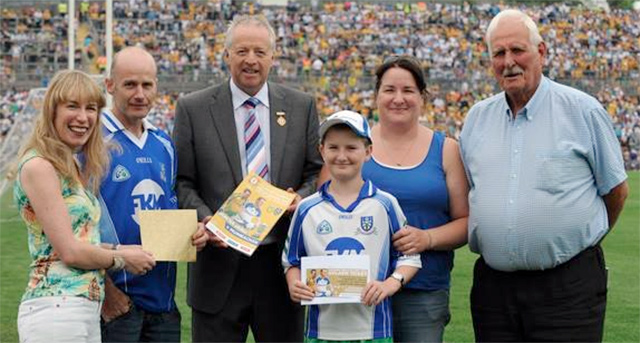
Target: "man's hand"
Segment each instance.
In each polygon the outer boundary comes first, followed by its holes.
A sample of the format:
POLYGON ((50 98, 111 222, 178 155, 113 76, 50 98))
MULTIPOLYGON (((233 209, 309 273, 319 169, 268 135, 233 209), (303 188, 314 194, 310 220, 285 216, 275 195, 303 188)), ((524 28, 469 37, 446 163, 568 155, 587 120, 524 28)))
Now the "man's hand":
POLYGON ((196 232, 192 236, 192 245, 196 247, 197 251, 201 251, 206 245, 209 240, 209 238, 206 232, 209 231, 204 228, 204 223, 198 223, 197 226, 198 228, 196 232))
POLYGON ((296 195, 293 202, 292 203, 287 209, 286 212, 292 214, 296 209, 299 203, 302 199, 303 198, 292 189, 294 188, 289 188, 286 190, 288 193, 292 193, 296 195))
POLYGON ((105 297, 101 312, 102 319, 107 323, 129 312, 132 305, 130 298, 118 288, 115 285, 109 276, 106 276, 105 281, 105 297))
MULTIPOLYGON (((208 242, 214 246, 220 248, 228 248, 229 246, 221 239, 214 234, 214 233, 207 229, 205 229, 205 232, 208 239, 208 242)), ((210 220, 212 216, 206 216, 201 224, 203 225, 203 229, 204 227, 204 223, 208 223, 210 220)))

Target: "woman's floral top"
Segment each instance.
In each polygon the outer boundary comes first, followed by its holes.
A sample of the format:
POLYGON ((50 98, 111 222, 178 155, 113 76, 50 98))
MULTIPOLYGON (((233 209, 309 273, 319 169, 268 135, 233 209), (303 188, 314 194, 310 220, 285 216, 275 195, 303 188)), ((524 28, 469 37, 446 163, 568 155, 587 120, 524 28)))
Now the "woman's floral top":
MULTIPOLYGON (((82 296, 94 301, 102 301, 104 297, 104 269, 84 270, 65 265, 60 259, 42 229, 42 224, 37 219, 34 211, 20 181, 20 175, 22 167, 26 162, 39 155, 35 150, 31 150, 19 161, 18 174, 14 187, 14 200, 25 223, 28 231, 28 241, 29 249, 32 260, 29 271, 29 281, 22 301, 34 298, 50 296, 82 296)), ((68 179, 60 177, 62 196, 67 207, 68 214, 71 219, 73 233, 76 239, 96 245, 100 244, 100 234, 98 226, 101 213, 99 202, 93 194, 85 189, 82 185, 73 185, 68 179)))

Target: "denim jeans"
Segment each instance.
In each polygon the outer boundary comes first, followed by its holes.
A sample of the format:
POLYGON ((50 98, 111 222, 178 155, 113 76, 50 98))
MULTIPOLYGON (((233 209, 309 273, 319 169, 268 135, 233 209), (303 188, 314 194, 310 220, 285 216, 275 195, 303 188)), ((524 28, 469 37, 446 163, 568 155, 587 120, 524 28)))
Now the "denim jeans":
POLYGON ((129 312, 107 323, 102 322, 102 342, 180 342, 181 334, 181 316, 177 308, 171 312, 159 313, 147 312, 133 305, 129 312))
POLYGON ((52 296, 35 298, 22 302, 19 307, 18 318, 18 330, 20 342, 96 342, 100 340, 100 301, 91 301, 83 297, 73 296, 52 296))
POLYGON ((449 290, 425 291, 408 289, 404 289, 392 297, 394 342, 443 342, 444 329, 450 320, 449 301, 449 290))

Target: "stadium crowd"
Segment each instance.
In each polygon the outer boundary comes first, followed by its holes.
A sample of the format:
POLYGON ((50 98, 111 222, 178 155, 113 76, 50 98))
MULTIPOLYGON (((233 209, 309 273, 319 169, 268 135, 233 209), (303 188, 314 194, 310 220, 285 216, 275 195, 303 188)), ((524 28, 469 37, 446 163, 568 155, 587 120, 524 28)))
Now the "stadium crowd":
MULTIPOLYGON (((390 55, 407 54, 419 57, 430 80, 430 100, 422 122, 453 137, 458 136, 467 111, 475 102, 484 98, 496 90, 490 74, 489 62, 482 29, 501 8, 497 4, 381 3, 377 4, 324 2, 320 5, 313 1, 310 6, 262 7, 257 3, 244 3, 236 7, 229 1, 170 2, 151 0, 143 2, 114 1, 114 47, 116 51, 127 45, 142 44, 158 60, 159 75, 184 75, 183 81, 218 80, 228 73, 222 59, 225 27, 235 13, 263 13, 274 25, 278 39, 273 78, 290 83, 316 96, 319 114, 324 116, 343 108, 356 110, 375 120, 372 73, 390 55)), ((560 4, 548 4, 542 6, 528 5, 525 10, 541 24, 541 34, 550 47, 545 72, 552 79, 570 80, 593 79, 599 86, 585 91, 594 93, 611 115, 630 170, 640 168, 637 155, 640 150, 640 110, 637 81, 640 77, 640 11, 614 9, 608 13, 560 4), (624 89, 608 85, 617 81, 633 85, 624 89)), ((47 76, 66 65, 67 7, 58 5, 2 9, 2 61, 3 77, 13 78, 19 71, 31 68, 31 75, 46 84, 47 76)), ((78 8, 79 25, 87 24, 90 28, 74 57, 79 64, 88 61, 100 72, 107 67, 99 48, 104 45, 104 9, 100 2, 82 2, 78 8)), ((0 103, 0 130, 4 138, 27 96, 26 92, 6 91, 0 103)), ((173 129, 174 107, 180 93, 168 92, 162 96, 150 117, 157 126, 169 132, 173 129)))
MULTIPOLYGON (((390 3, 370 4, 326 2, 318 9, 294 6, 258 8, 251 3, 243 3, 238 9, 226 2, 170 2, 150 0, 145 2, 118 1, 114 2, 114 46, 116 51, 126 45, 143 44, 159 61, 160 73, 189 73, 196 79, 201 74, 226 75, 222 60, 224 30, 228 20, 236 12, 262 12, 274 25, 278 36, 276 74, 282 78, 295 78, 313 75, 342 80, 367 75, 389 55, 408 54, 421 59, 429 77, 476 81, 487 77, 488 58, 482 29, 501 7, 495 4, 448 4, 432 3, 396 4, 390 3)), ((526 10, 541 24, 543 37, 549 44, 547 74, 552 78, 579 78, 585 76, 606 79, 639 77, 640 12, 615 9, 608 14, 558 3, 541 6, 527 6, 526 10)), ((3 56, 11 56, 5 62, 5 71, 10 72, 26 60, 37 62, 41 56, 57 56, 64 62, 66 49, 66 11, 58 7, 43 9, 26 6, 19 10, 4 7, 2 14, 3 56)), ((88 6, 80 6, 80 17, 91 24, 92 30, 81 49, 88 50, 90 45, 103 46, 104 10, 99 2, 93 2, 88 6)), ((103 64, 103 60, 96 57, 92 61, 103 64)))
MULTIPOLYGON (((623 90, 619 88, 603 89, 595 95, 603 104, 613 120, 615 130, 621 144, 627 169, 634 170, 640 170, 640 160, 638 156, 640 149, 640 96, 625 94, 623 90)), ((467 111, 476 102, 488 96, 488 91, 471 91, 467 89, 446 91, 440 89, 436 84, 430 87, 431 95, 421 122, 426 125, 440 131, 444 131, 448 136, 457 138, 461 130, 467 111)), ((0 143, 4 140, 17 116, 26 103, 28 92, 7 91, 0 100, 0 143)), ((371 89, 354 92, 348 99, 342 99, 335 97, 330 98, 321 92, 316 93, 319 110, 326 113, 340 109, 349 108, 353 109, 366 106, 370 109, 374 101, 371 89)), ((176 92, 168 92, 160 95, 154 108, 148 116, 149 120, 157 127, 171 133, 173 129, 176 103, 181 94, 176 92)), ((371 111, 370 120, 377 121, 377 115, 376 111, 371 111)), ((492 85, 486 84, 486 90, 491 89, 492 85)))

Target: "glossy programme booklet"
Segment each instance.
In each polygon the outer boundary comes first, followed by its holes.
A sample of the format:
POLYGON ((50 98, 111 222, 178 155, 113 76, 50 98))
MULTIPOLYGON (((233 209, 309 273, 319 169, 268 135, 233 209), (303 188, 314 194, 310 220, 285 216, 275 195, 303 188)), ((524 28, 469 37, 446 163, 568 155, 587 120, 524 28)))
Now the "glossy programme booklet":
POLYGON ((250 173, 238 186, 206 225, 207 229, 211 231, 231 247, 249 256, 253 253, 268 234, 296 196, 294 193, 289 193, 272 185, 254 173, 250 173))

